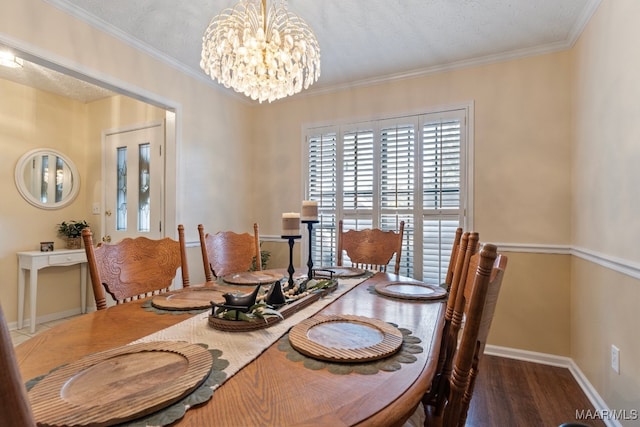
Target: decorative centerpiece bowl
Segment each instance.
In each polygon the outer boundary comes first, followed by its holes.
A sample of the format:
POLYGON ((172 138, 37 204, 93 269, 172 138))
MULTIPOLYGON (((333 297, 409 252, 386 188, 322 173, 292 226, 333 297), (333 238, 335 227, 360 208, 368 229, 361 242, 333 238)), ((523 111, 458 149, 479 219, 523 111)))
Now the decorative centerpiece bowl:
POLYGON ((269 304, 275 287, 282 289, 280 281, 271 284, 269 289, 265 293, 260 284, 249 294, 225 294, 225 303, 221 304, 212 303, 212 310, 208 320, 208 325, 215 329, 227 331, 248 331, 266 328, 280 321, 306 307, 337 289, 338 283, 336 279, 309 280, 305 279, 282 293, 284 300, 284 304, 269 304))

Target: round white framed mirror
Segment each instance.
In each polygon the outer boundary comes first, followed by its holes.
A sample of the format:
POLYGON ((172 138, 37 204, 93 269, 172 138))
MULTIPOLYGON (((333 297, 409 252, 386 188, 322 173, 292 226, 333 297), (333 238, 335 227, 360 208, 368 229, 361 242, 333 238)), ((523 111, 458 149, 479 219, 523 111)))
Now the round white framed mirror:
POLYGON ((78 171, 75 165, 68 157, 56 150, 47 148, 32 150, 26 153, 18 160, 15 170, 15 180, 17 188, 24 199, 34 206, 44 209, 58 209, 68 205, 76 198, 80 187, 80 180, 78 171))

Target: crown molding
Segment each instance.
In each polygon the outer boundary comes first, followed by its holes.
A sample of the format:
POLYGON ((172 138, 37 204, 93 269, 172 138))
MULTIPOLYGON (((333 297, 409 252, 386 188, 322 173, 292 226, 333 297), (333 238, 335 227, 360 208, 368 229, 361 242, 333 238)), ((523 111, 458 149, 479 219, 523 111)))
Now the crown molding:
POLYGON ((549 44, 532 48, 516 50, 499 54, 491 55, 424 68, 398 73, 391 74, 322 87, 307 89, 301 96, 309 96, 336 92, 344 90, 376 85, 397 81, 424 77, 433 74, 486 65, 556 52, 568 49, 572 46, 572 41, 568 40, 562 42, 549 44))
MULTIPOLYGON (((318 87, 312 87, 294 97, 297 98, 337 92, 361 87, 372 86, 390 82, 423 77, 432 74, 486 65, 556 52, 570 49, 574 45, 602 0, 590 0, 579 19, 570 31, 567 40, 536 47, 516 50, 504 53, 487 56, 403 72, 385 75, 364 79, 318 87)), ((79 8, 73 6, 64 0, 42 0, 47 3, 80 20, 118 39, 140 51, 171 66, 179 71, 248 105, 257 106, 261 104, 219 84, 200 71, 187 66, 166 54, 133 37, 103 20, 94 16, 79 8)))
POLYGON ((74 6, 63 0, 43 0, 43 1, 60 10, 117 39, 149 56, 154 58, 199 81, 217 90, 226 95, 234 98, 248 104, 253 104, 250 100, 242 95, 217 83, 204 73, 187 66, 168 55, 131 36, 125 32, 105 21, 81 9, 74 6))

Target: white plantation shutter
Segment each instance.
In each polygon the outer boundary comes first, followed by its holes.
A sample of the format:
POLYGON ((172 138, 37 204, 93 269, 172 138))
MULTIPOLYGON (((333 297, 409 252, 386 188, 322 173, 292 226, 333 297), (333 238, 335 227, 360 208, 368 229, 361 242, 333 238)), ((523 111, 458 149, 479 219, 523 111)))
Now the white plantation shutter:
POLYGON ((427 122, 423 124, 422 130, 423 134, 423 157, 422 161, 423 177, 423 205, 424 209, 434 211, 448 208, 459 209, 460 205, 461 165, 460 140, 460 131, 461 125, 459 119, 445 121, 427 122))
POLYGON ((422 125, 422 157, 423 217, 422 276, 424 281, 441 283, 445 278, 456 228, 462 224, 464 210, 461 201, 462 185, 462 128, 464 124, 464 116, 449 116, 433 118, 426 116, 422 125))
POLYGON ((415 150, 415 126, 410 124, 380 129, 381 145, 380 204, 381 210, 396 211, 403 208, 411 210, 414 206, 415 194, 414 176, 415 150))
MULTIPOLYGON (((375 169, 374 150, 374 132, 372 128, 364 129, 343 129, 342 138, 342 175, 343 179, 342 190, 341 217, 343 224, 344 230, 354 229, 359 230, 372 227, 372 215, 374 203, 375 183, 374 173, 375 169)), ((351 261, 345 253, 342 261, 348 265, 351 261)))
POLYGON ((331 129, 325 129, 325 133, 315 134, 308 137, 308 184, 307 189, 308 199, 318 201, 319 209, 319 223, 314 226, 314 236, 312 241, 315 266, 331 266, 336 264, 335 250, 337 246, 336 235, 337 224, 336 220, 337 194, 337 133, 331 129))
MULTIPOLYGON (((399 231, 401 221, 405 221, 400 268, 399 274, 408 277, 416 277, 414 270, 414 262, 415 252, 414 248, 415 238, 415 228, 413 227, 414 219, 413 214, 408 215, 398 214, 381 214, 380 229, 387 230, 399 231)), ((395 265, 395 254, 389 264, 391 266, 395 265)))
MULTIPOLYGON (((416 197, 415 173, 416 153, 416 120, 409 120, 404 123, 396 120, 388 121, 381 122, 379 134, 380 138, 380 196, 379 200, 380 218, 379 227, 384 230, 398 231, 400 226, 400 220, 405 222, 400 274, 409 277, 414 277, 414 222, 413 213, 416 197)), ((395 263, 395 256, 389 263, 395 263)))
POLYGON ((306 191, 306 198, 319 201, 320 223, 314 230, 313 255, 314 265, 336 265, 336 236, 337 220, 343 219, 345 230, 377 227, 386 230, 398 231, 401 220, 405 222, 400 274, 433 283, 442 283, 446 274, 455 231, 464 221, 467 185, 465 170, 466 119, 467 109, 373 121, 352 125, 307 129, 307 163, 308 181, 306 191))
POLYGON ((370 217, 374 201, 374 143, 373 145, 374 138, 373 129, 348 131, 344 134, 342 139, 343 153, 343 164, 342 169, 343 177, 342 200, 343 211, 346 216, 357 216, 357 212, 367 211, 370 217))
POLYGON ((450 256, 456 228, 460 226, 457 216, 449 220, 444 219, 423 220, 423 233, 424 235, 423 244, 422 267, 423 271, 422 280, 431 283, 443 283, 446 276, 450 256))

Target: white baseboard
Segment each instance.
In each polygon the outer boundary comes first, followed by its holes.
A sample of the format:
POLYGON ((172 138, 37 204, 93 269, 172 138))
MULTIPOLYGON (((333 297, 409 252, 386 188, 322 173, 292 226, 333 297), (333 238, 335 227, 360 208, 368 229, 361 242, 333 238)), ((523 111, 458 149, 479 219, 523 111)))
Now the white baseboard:
MULTIPOLYGON (((488 344, 485 348, 485 354, 531 362, 552 366, 567 368, 575 379, 583 391, 594 407, 597 414, 610 414, 611 412, 607 405, 574 361, 568 357, 530 351, 498 346, 488 344)), ((600 419, 609 427, 622 427, 619 421, 605 416, 600 419)))
MULTIPOLYGON (((80 307, 73 309, 61 312, 53 313, 36 317, 36 324, 39 324, 52 321, 74 316, 81 314, 81 310, 80 307)), ((8 322, 7 326, 9 330, 17 330, 17 321, 13 322, 8 322)), ((30 327, 30 318, 24 318, 23 328, 30 327)), ((88 311, 95 311, 95 305, 92 310, 91 307, 87 307, 88 311)))

